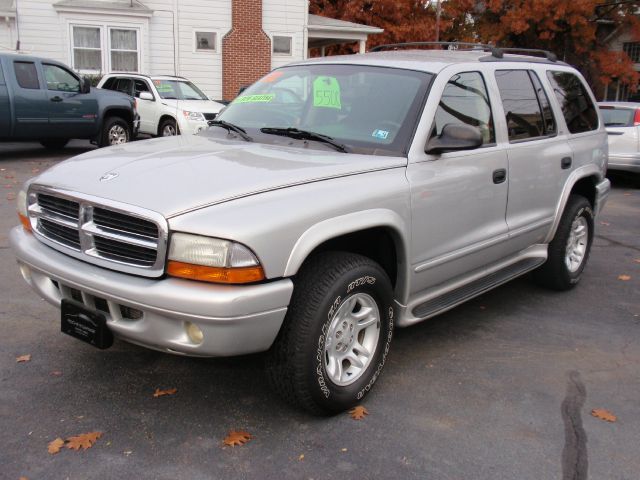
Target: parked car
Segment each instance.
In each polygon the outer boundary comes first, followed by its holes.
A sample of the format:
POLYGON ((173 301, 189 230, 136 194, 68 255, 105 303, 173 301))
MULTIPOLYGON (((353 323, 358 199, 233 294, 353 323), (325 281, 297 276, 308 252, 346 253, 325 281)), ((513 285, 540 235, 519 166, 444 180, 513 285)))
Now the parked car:
POLYGON ((599 102, 599 106, 608 135, 609 153, 608 168, 612 170, 619 170, 640 173, 640 103, 622 102, 599 102))
POLYGON ((79 76, 64 64, 54 60, 14 54, 0 54, 0 141, 39 141, 44 147, 57 149, 64 147, 70 139, 90 139, 102 147, 128 142, 135 134, 138 127, 138 118, 134 100, 122 94, 91 88, 87 80, 79 76))
POLYGON ((178 134, 195 134, 207 127, 209 121, 213 120, 224 105, 209 99, 198 87, 188 80, 182 77, 166 76, 150 76, 127 73, 113 73, 103 77, 98 85, 99 88, 123 92, 138 99, 138 110, 141 118, 140 133, 161 136, 172 136, 178 134))
POLYGON ((611 184, 605 177, 608 138, 589 88, 577 70, 556 59, 511 55, 488 45, 467 51, 397 51, 315 59, 276 69, 237 97, 202 134, 136 142, 117 151, 89 152, 58 164, 28 182, 19 194, 18 209, 22 225, 11 230, 10 240, 25 280, 44 298, 61 308, 62 331, 100 348, 111 346, 113 336, 160 351, 193 356, 229 356, 269 350, 267 372, 273 388, 290 402, 318 414, 350 408, 369 393, 387 361, 395 327, 407 327, 434 316, 529 271, 546 287, 566 291, 581 280, 592 244, 595 218, 607 199, 611 184))

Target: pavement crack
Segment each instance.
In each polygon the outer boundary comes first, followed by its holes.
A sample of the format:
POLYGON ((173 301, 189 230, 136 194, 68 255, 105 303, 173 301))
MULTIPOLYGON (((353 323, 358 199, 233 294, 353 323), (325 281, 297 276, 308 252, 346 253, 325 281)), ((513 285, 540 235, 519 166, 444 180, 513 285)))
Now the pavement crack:
POLYGON ((586 480, 588 473, 587 442, 587 437, 582 422, 581 411, 584 406, 586 399, 586 389, 580 378, 580 373, 576 371, 570 371, 568 374, 568 379, 566 396, 561 406, 561 413, 565 429, 565 444, 562 453, 562 480, 586 480))

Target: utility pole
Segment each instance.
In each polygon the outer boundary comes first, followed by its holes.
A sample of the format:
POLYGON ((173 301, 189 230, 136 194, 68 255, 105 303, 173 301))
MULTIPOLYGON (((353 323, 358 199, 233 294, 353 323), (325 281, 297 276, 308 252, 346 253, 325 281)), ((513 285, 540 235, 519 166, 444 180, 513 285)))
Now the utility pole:
POLYGON ((440 29, 441 9, 441 0, 436 0, 436 25, 435 42, 439 41, 440 33, 440 29))

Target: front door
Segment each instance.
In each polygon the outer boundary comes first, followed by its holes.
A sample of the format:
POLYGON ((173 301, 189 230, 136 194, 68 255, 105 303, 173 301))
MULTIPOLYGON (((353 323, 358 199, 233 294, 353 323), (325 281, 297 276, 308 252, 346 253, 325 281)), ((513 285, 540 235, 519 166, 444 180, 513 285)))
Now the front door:
POLYGON ((137 99, 137 110, 140 117, 140 132, 153 135, 158 135, 158 105, 156 97, 150 100, 140 98, 140 94, 146 91, 149 95, 153 96, 149 85, 146 80, 140 79, 134 79, 134 95, 137 99))
POLYGON ((439 155, 421 153, 411 156, 407 172, 411 190, 412 214, 412 293, 416 293, 495 262, 503 257, 502 244, 507 238, 508 232, 505 216, 508 189, 507 174, 507 156, 503 145, 497 145, 491 103, 483 75, 479 72, 460 72, 443 81, 444 85, 435 82, 430 95, 441 97, 433 119, 430 137, 439 135, 446 124, 468 124, 479 128, 483 136, 484 146, 474 150, 443 153, 439 155))
POLYGON ((70 71, 58 65, 42 63, 43 71, 47 88, 47 97, 49 101, 49 121, 52 128, 52 137, 65 138, 90 138, 96 134, 98 121, 98 104, 93 95, 80 93, 80 79, 70 71))

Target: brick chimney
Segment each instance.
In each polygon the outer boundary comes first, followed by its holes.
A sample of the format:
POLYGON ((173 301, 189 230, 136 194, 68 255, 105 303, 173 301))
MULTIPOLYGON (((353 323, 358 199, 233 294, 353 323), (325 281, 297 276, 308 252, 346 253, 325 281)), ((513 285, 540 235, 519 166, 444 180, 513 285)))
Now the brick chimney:
POLYGON ((271 41, 262 29, 262 0, 232 0, 232 29, 222 40, 222 64, 223 96, 224 100, 233 100, 242 86, 250 85, 271 70, 271 41))

